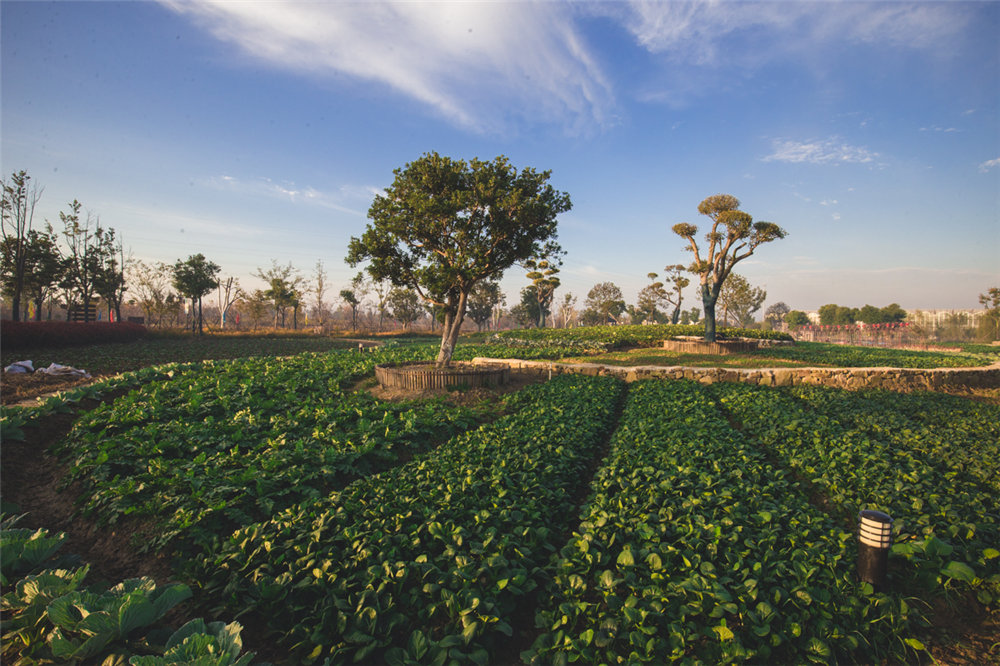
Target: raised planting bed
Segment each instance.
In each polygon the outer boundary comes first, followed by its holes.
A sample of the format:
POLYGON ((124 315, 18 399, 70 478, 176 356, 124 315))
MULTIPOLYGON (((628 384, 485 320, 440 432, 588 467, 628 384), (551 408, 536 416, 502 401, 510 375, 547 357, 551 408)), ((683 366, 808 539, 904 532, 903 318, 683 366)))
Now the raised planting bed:
POLYGON ((510 376, 510 369, 508 365, 490 364, 477 364, 466 362, 452 362, 448 367, 437 367, 434 362, 413 362, 415 363, 377 365, 375 369, 376 379, 382 387, 415 390, 458 387, 478 388, 488 386, 498 386, 508 383, 510 376))
POLYGON ((664 350, 693 354, 716 355, 725 355, 739 353, 750 353, 762 348, 769 348, 792 345, 794 342, 786 340, 756 339, 744 338, 718 339, 714 342, 706 342, 702 337, 682 336, 678 336, 663 341, 664 350))

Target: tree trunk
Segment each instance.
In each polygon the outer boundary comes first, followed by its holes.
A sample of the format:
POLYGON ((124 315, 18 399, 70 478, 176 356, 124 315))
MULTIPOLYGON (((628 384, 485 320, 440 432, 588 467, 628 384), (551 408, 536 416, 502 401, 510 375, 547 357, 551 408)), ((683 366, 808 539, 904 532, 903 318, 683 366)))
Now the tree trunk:
POLYGON ((203 330, 202 307, 202 299, 199 295, 198 302, 198 334, 199 336, 203 335, 203 330))
POLYGON ((454 310, 454 315, 450 312, 446 314, 443 330, 441 346, 436 362, 436 367, 444 367, 449 366, 464 318, 467 302, 467 293, 463 291, 459 295, 459 300, 454 310))
POLYGON ((715 307, 718 296, 718 290, 713 289, 709 284, 701 284, 702 299, 704 310, 705 331, 704 338, 707 342, 716 342, 716 330, 715 307))

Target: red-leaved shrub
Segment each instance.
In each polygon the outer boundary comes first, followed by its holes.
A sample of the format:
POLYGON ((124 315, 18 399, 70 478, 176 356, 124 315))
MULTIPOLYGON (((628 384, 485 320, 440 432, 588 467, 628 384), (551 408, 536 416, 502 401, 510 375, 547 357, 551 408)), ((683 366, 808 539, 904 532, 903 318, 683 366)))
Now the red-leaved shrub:
POLYGON ((78 323, 57 321, 25 322, 3 321, 0 325, 0 346, 5 350, 35 348, 60 347, 133 341, 144 336, 147 331, 146 326, 129 322, 110 323, 106 322, 78 323))

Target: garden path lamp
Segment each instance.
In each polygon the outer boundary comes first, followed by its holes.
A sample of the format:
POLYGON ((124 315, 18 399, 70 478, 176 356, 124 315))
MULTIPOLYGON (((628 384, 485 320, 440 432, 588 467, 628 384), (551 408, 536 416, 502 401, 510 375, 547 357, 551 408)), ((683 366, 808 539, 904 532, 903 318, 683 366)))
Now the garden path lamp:
POLYGON ((882 512, 874 510, 862 510, 859 516, 859 546, 857 566, 858 575, 861 581, 869 583, 878 591, 886 590, 887 585, 887 577, 888 555, 892 540, 892 527, 893 519, 888 515, 882 512))

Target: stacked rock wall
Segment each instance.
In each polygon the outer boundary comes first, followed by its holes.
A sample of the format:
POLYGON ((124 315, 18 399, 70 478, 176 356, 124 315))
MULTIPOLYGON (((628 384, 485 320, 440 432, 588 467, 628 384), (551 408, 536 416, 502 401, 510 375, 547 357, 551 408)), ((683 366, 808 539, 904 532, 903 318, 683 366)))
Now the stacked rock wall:
POLYGON ((641 366, 627 367, 590 363, 566 363, 509 359, 475 358, 473 363, 506 363, 513 371, 546 374, 578 373, 588 375, 613 375, 630 382, 645 379, 688 379, 707 384, 723 381, 749 383, 764 386, 789 386, 809 384, 848 389, 877 388, 898 391, 935 390, 953 387, 982 388, 1000 388, 1000 364, 981 368, 907 369, 893 368, 801 368, 737 369, 670 366, 641 366))

